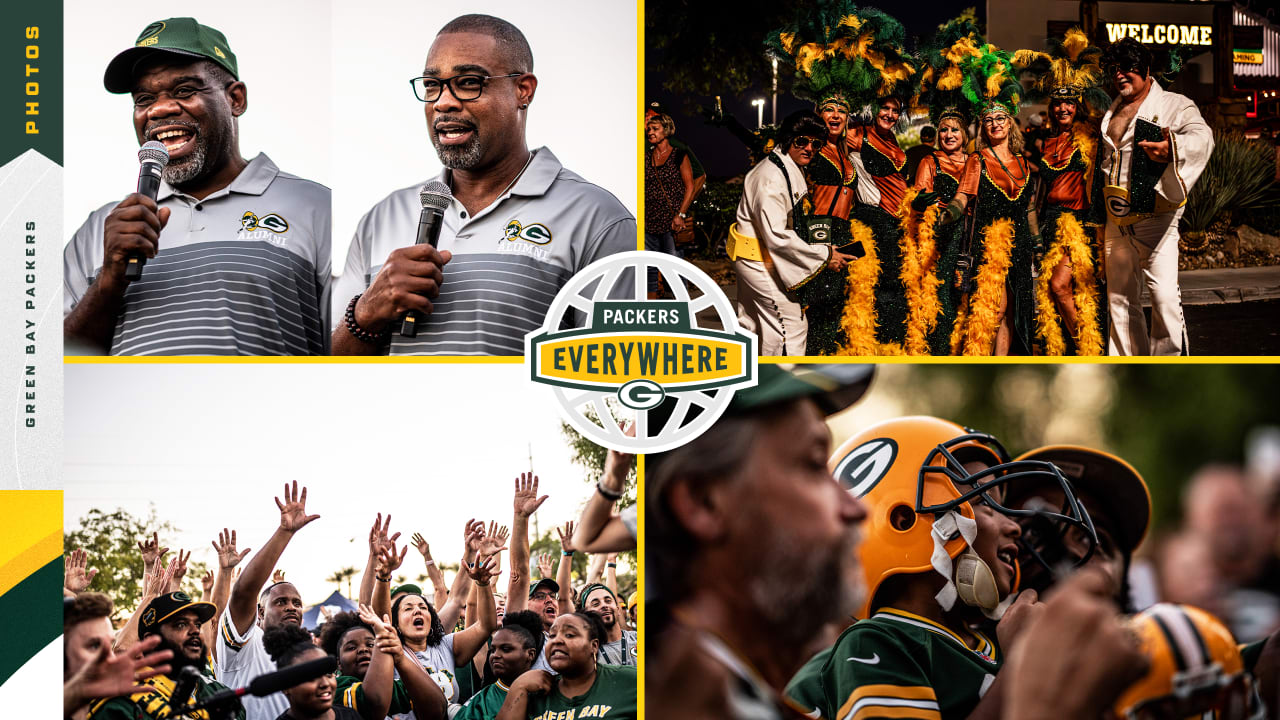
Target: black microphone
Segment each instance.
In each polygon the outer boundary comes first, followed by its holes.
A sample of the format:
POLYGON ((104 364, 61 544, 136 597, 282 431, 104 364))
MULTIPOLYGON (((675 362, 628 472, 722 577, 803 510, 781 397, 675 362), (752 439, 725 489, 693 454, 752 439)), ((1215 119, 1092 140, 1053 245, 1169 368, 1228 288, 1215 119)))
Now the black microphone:
MULTIPOLYGON (((419 195, 422 208, 415 245, 428 244, 436 248, 443 222, 443 212, 452 201, 452 194, 447 184, 437 181, 431 181, 422 187, 419 195)), ((416 337, 417 313, 410 311, 403 319, 400 335, 404 337, 416 337)))
POLYGON ((192 666, 186 666, 181 669, 169 699, 169 705, 171 712, 180 715, 194 693, 201 674, 199 670, 192 666))
MULTIPOLYGON (((154 201, 157 197, 161 181, 162 173, 169 161, 169 153, 163 143, 153 140, 146 143, 139 149, 138 156, 140 167, 137 191, 154 201)), ((125 273, 125 281, 130 282, 140 279, 146 258, 141 252, 132 252, 129 257, 125 273)))
POLYGON ((256 677, 246 687, 223 690, 198 702, 187 710, 188 713, 206 709, 226 706, 247 694, 257 697, 267 696, 333 672, 337 669, 337 659, 331 655, 318 659, 297 664, 281 670, 256 677))

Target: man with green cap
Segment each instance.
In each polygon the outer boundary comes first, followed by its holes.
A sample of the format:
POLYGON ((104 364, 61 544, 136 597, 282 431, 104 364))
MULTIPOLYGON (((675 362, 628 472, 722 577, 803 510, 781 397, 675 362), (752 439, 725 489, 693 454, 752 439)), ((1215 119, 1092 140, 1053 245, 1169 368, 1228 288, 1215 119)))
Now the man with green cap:
MULTIPOLYGON (((171 706, 175 688, 185 682, 194 682, 194 689, 188 696, 187 706, 203 700, 226 688, 209 674, 208 653, 200 633, 202 625, 214 616, 216 609, 212 603, 194 601, 181 591, 164 594, 151 601, 140 616, 138 630, 139 640, 154 634, 162 637, 159 648, 173 651, 168 672, 152 677, 141 682, 147 689, 127 697, 110 698, 91 704, 87 716, 91 720, 134 720, 167 718, 179 714, 171 706)), ((230 717, 240 720, 245 718, 243 709, 238 709, 230 717)), ((198 711, 190 717, 208 718, 208 711, 198 711)))
POLYGON ((263 153, 247 161, 240 153, 238 118, 248 110, 247 87, 240 79, 236 57, 222 32, 189 18, 170 18, 148 24, 131 47, 118 54, 107 66, 103 81, 108 92, 132 95, 134 128, 139 144, 160 143, 164 149, 143 148, 156 163, 164 159, 161 184, 155 198, 136 192, 94 211, 69 241, 64 254, 64 332, 71 346, 84 351, 126 355, 303 355, 327 353, 331 252, 330 189, 283 172, 263 153), (139 278, 127 279, 126 267, 140 262, 146 265, 139 278))
POLYGON ((607 632, 607 637, 600 647, 597 659, 599 663, 615 665, 636 665, 638 655, 637 632, 625 629, 625 621, 616 595, 605 584, 593 583, 583 588, 579 596, 578 609, 599 615, 607 632))
POLYGON ((829 621, 848 616, 858 599, 860 581, 854 545, 865 510, 860 502, 836 482, 826 464, 832 447, 825 418, 848 407, 864 393, 873 376, 873 365, 802 365, 788 371, 777 365, 760 365, 757 386, 738 393, 724 415, 702 435, 674 451, 646 456, 647 582, 649 645, 657 654, 649 661, 646 681, 649 712, 655 717, 781 717, 785 714, 779 692, 805 660, 810 639, 829 621))

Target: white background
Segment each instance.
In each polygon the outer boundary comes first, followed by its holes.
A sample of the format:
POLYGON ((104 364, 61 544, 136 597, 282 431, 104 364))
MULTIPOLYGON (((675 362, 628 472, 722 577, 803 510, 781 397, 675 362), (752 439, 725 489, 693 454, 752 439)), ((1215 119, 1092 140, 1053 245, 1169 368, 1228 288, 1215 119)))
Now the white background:
POLYGON ((101 79, 109 59, 130 46, 142 29, 155 20, 188 14, 226 34, 249 92, 249 110, 240 119, 241 152, 247 159, 264 150, 285 171, 333 188, 333 270, 340 274, 357 221, 371 206, 396 189, 424 181, 441 170, 427 133, 423 105, 413 96, 408 80, 420 74, 434 34, 456 15, 472 12, 494 14, 523 30, 533 50, 538 89, 528 113, 528 146, 549 146, 566 167, 610 191, 634 213, 637 207, 637 164, 640 108, 637 87, 637 14, 635 2, 491 0, 460 5, 404 0, 372 0, 332 3, 325 0, 233 0, 197 6, 166 6, 133 1, 110 3, 68 0, 66 7, 66 233, 68 238, 93 209, 126 196, 136 186, 138 146, 132 124, 130 96, 108 94, 101 79))

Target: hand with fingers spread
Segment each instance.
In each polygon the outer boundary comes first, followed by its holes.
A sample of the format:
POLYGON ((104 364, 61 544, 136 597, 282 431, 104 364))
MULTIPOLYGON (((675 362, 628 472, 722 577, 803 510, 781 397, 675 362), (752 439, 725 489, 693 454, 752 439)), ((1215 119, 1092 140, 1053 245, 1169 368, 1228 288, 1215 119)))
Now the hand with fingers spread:
POLYGON ((423 557, 425 561, 431 561, 432 559, 428 542, 423 537, 420 533, 415 532, 411 538, 413 545, 423 557))
POLYGON ((82 549, 75 549, 65 558, 64 579, 64 588, 74 594, 82 592, 87 589, 98 572, 96 569, 92 570, 87 569, 88 553, 82 549))
POLYGON ((389 580, 391 574, 401 566, 409 548, 406 546, 397 553, 396 541, 392 540, 380 547, 378 557, 377 572, 378 578, 384 578, 389 580))
POLYGON ((538 496, 539 478, 531 473, 523 473, 516 479, 513 505, 517 515, 526 518, 530 517, 545 501, 549 497, 546 495, 538 496))
POLYGON ((498 548, 506 548, 506 541, 509 536, 509 529, 505 526, 500 526, 495 522, 491 521, 486 532, 479 545, 478 552, 481 556, 487 556, 495 554, 498 548))
POLYGON ((158 532, 153 532, 153 539, 140 541, 138 545, 144 564, 144 568, 148 570, 156 566, 162 559, 164 555, 168 552, 169 548, 165 547, 160 547, 158 539, 158 532))
POLYGON ((280 583, 285 581, 285 571, 281 569, 277 569, 273 571, 272 580, 273 583, 280 583))
POLYGON ((158 564, 144 576, 143 593, 143 604, 163 594, 170 592, 169 588, 172 582, 176 566, 175 560, 171 560, 168 564, 158 564))
POLYGON ((390 544, 395 542, 402 534, 398 532, 389 536, 389 529, 392 515, 388 514, 384 520, 379 512, 370 533, 370 550, 371 554, 376 556, 379 552, 390 544))
POLYGON ((249 547, 237 554, 237 544, 236 531, 225 529, 219 533, 218 541, 212 543, 218 557, 219 568, 226 571, 237 566, 250 552, 249 547))
POLYGON ((319 515, 306 515, 307 488, 303 486, 300 491, 296 480, 290 485, 286 484, 284 490, 285 500, 283 504, 279 498, 274 499, 280 511, 280 529, 288 533, 295 533, 303 527, 320 517, 319 515))
POLYGON ((552 561, 551 554, 546 552, 541 552, 536 554, 536 560, 539 571, 542 578, 552 579, 554 575, 553 565, 552 561))
POLYGON ((155 650, 162 640, 161 635, 151 635, 139 642, 128 651, 117 653, 113 651, 109 644, 104 644, 92 659, 64 683, 64 716, 69 717, 78 709, 94 699, 124 696, 149 690, 138 682, 169 672, 171 668, 166 662, 172 658, 172 650, 155 650))
POLYGON ((468 520, 464 527, 464 542, 467 556, 473 558, 478 552, 485 538, 485 526, 483 521, 473 519, 468 520))
POLYGON ((476 584, 483 587, 489 585, 490 579, 497 574, 497 563, 498 553, 507 548, 504 546, 492 554, 482 556, 475 562, 474 567, 468 569, 468 573, 476 584))
POLYGON ((207 570, 205 574, 201 577, 202 593, 201 599, 207 601, 211 597, 215 582, 215 577, 212 570, 207 570))
POLYGON ((567 521, 563 528, 557 527, 556 529, 560 539, 562 550, 565 553, 571 553, 576 552, 573 542, 573 535, 575 528, 575 521, 567 521))
POLYGON ((174 592, 180 589, 181 581, 185 576, 187 569, 187 563, 190 556, 189 551, 184 554, 180 548, 171 562, 172 574, 168 592, 174 592))

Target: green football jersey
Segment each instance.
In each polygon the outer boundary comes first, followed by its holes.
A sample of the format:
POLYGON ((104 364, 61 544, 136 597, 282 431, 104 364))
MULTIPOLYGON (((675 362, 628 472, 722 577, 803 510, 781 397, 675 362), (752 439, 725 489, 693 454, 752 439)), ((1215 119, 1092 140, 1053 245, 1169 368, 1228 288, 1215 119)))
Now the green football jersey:
POLYGON ((558 677, 550 693, 529 698, 527 715, 530 720, 579 720, 583 718, 606 718, 610 720, 636 719, 637 715, 636 697, 637 691, 636 667, 598 664, 596 680, 588 692, 575 698, 566 698, 559 692, 558 677))
POLYGON ((485 687, 468 699, 459 712, 451 720, 494 720, 506 699, 509 688, 500 679, 494 683, 485 687))
POLYGON ((869 619, 860 621, 846 630, 837 641, 822 671, 821 681, 825 690, 826 706, 822 709, 825 716, 845 720, 871 720, 881 718, 932 720, 959 720, 968 716, 994 681, 1003 659, 996 642, 981 631, 972 631, 979 641, 978 649, 969 649, 958 636, 946 627, 912 613, 883 607, 869 619))
MULTIPOLYGON (((366 701, 363 681, 353 676, 345 675, 340 675, 337 680, 335 703, 348 707, 361 713, 366 701)), ((404 714, 412 711, 412 704, 408 694, 400 680, 394 680, 390 705, 388 711, 388 715, 404 714)))
POLYGON ((787 685, 784 692, 784 699, 796 710, 811 718, 819 719, 832 717, 825 710, 825 695, 822 680, 822 672, 834 649, 834 646, 819 652, 803 665, 787 685))

